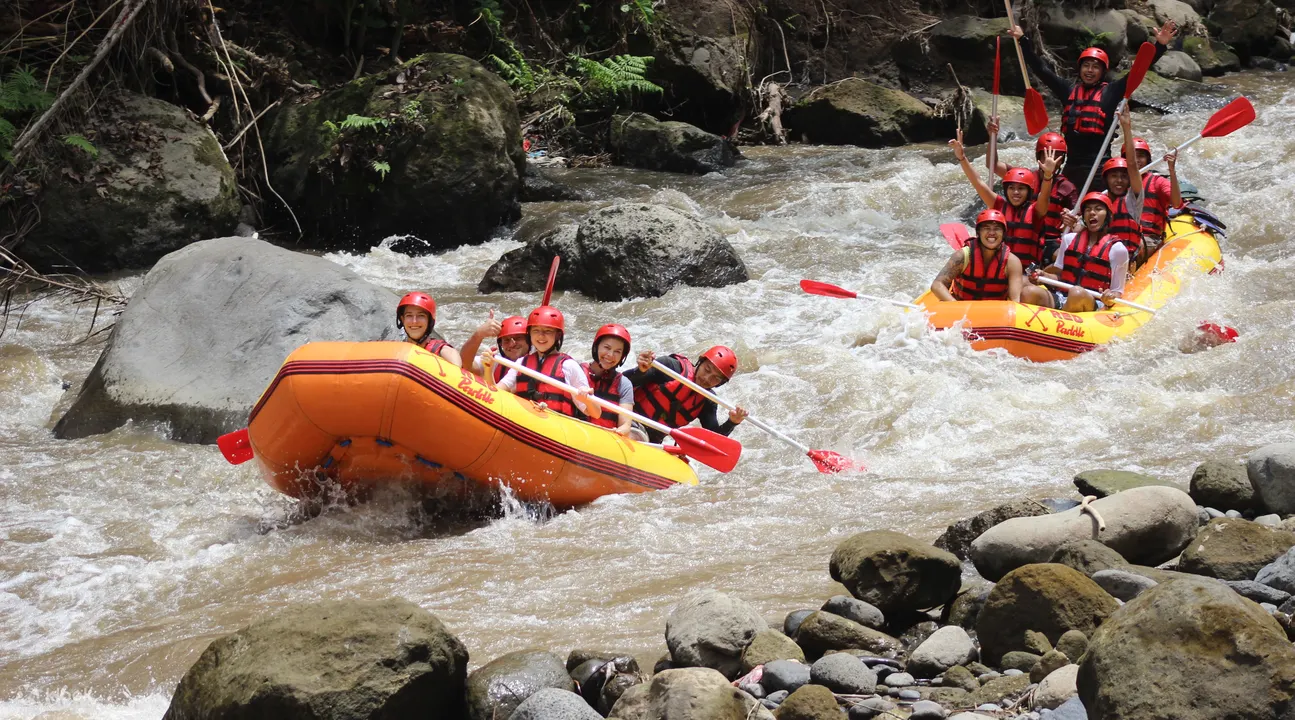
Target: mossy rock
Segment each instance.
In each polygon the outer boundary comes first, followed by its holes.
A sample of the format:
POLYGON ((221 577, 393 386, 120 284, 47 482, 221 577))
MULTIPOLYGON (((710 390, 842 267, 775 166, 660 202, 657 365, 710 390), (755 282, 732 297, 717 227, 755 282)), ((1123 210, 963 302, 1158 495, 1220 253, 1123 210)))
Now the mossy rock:
POLYGON ((953 119, 937 117, 931 109, 919 100, 901 91, 883 87, 858 78, 848 79, 816 89, 787 111, 785 120, 793 136, 802 137, 811 143, 856 145, 866 147, 885 147, 948 138, 954 133, 953 119))
POLYGON ((1186 36, 1183 42, 1183 50, 1197 62, 1204 76, 1219 76, 1229 72, 1239 71, 1241 67, 1240 59, 1227 44, 1219 40, 1212 40, 1208 37, 1186 36))
POLYGON ((1099 498, 1106 497, 1115 493, 1137 487, 1154 486, 1162 486, 1177 487, 1173 484, 1144 474, 1129 471, 1115 470, 1088 470, 1075 475, 1073 482, 1082 495, 1093 495, 1099 498))
MULTIPOLYGON (((421 241, 400 248, 426 252, 489 240, 497 227, 520 217, 519 191, 525 162, 517 107, 505 81, 467 57, 449 54, 427 54, 382 73, 352 81, 317 98, 287 105, 276 111, 264 137, 275 189, 287 201, 311 245, 365 250, 391 235, 411 235, 421 241), (338 128, 352 115, 386 124, 380 127, 348 130, 338 128)), ((285 207, 272 207, 279 225, 291 227, 292 221, 285 207)))

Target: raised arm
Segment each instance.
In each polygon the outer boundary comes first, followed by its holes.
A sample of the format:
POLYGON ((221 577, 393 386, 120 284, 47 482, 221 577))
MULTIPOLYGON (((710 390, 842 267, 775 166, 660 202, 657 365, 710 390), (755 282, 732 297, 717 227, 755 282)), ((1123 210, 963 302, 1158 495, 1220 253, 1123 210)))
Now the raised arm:
POLYGON ((1012 28, 1011 33, 1020 42, 1023 55, 1027 64, 1043 82, 1058 100, 1064 102, 1069 96, 1073 88, 1072 84, 1062 78, 1040 58, 1034 53, 1031 43, 1019 25, 1012 28))
POLYGON ((1143 192, 1143 185, 1142 176, 1137 166, 1136 155, 1132 130, 1131 111, 1126 104, 1118 117, 1123 137, 1123 155, 1129 162, 1127 173, 1129 177, 1130 186, 1129 192, 1136 196, 1141 196, 1143 192))
POLYGON ((477 356, 482 341, 490 337, 497 337, 501 329, 501 323, 495 319, 494 308, 489 310, 489 319, 477 328, 463 346, 461 352, 462 367, 465 372, 474 372, 474 363, 478 361, 477 356))
POLYGON ((1035 205, 1035 218, 1041 221, 1045 217, 1050 207, 1051 193, 1054 180, 1060 160, 1053 148, 1045 148, 1043 160, 1040 165, 1042 172, 1041 186, 1039 190, 1035 205))
POLYGON ((1163 156, 1167 165, 1171 189, 1170 208, 1181 208, 1183 204, 1179 181, 1176 171, 1177 150, 1176 149, 1163 156))
POLYGON ((997 198, 992 189, 978 174, 966 158, 962 131, 958 128, 956 137, 948 143, 965 174, 986 206, 992 208, 997 198))
MULTIPOLYGON (((1155 50, 1153 65, 1166 53, 1168 44, 1172 42, 1177 33, 1178 25, 1174 20, 1168 20, 1157 31, 1154 38, 1155 50)), ((1119 79, 1110 82, 1103 94, 1102 101, 1103 108, 1108 114, 1112 112, 1119 100, 1123 98, 1127 85, 1128 77, 1127 73, 1119 79)))

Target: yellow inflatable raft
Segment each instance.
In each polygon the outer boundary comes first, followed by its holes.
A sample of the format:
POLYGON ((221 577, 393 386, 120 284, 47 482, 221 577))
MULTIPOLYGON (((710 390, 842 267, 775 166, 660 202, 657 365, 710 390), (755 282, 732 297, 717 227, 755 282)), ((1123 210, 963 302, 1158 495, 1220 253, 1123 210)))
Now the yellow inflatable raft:
POLYGON ((291 353, 252 411, 247 436, 265 478, 274 489, 294 497, 311 496, 325 477, 352 493, 392 482, 413 482, 453 491, 466 483, 492 488, 504 485, 525 502, 547 502, 560 508, 582 505, 606 494, 643 492, 699 482, 689 463, 654 446, 631 441, 611 431, 544 409, 493 386, 413 344, 400 342, 310 343, 291 353))

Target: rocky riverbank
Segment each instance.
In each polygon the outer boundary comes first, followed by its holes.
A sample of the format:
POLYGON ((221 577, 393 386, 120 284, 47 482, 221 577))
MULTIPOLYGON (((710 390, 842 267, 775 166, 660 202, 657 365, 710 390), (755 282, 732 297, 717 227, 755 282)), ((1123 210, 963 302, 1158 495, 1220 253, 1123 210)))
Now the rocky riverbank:
POLYGON ((826 720, 893 717, 923 720, 990 718, 1174 718, 1186 720, 1288 718, 1295 703, 1295 443, 1259 447, 1243 461, 1206 461, 1182 484, 1126 472, 1085 471, 1074 482, 1086 499, 1022 500, 990 509, 951 526, 932 546, 895 531, 871 530, 848 537, 826 558, 830 575, 848 591, 770 622, 740 598, 709 590, 695 590, 664 615, 665 654, 650 668, 626 652, 582 649, 597 642, 587 637, 575 651, 522 648, 469 669, 470 651, 435 616, 402 599, 377 602, 330 601, 290 608, 213 642, 179 683, 166 718, 369 718, 423 714, 475 720, 549 720, 609 717, 625 720, 741 719, 826 720))

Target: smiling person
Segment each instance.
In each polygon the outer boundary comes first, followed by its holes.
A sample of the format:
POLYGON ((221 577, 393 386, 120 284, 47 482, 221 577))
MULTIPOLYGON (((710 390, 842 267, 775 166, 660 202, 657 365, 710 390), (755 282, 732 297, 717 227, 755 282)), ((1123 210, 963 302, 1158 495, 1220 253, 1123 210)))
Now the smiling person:
MULTIPOLYGON (((1141 174, 1145 190, 1141 220, 1143 240, 1138 262, 1143 262, 1163 244, 1169 209, 1183 207, 1180 185, 1176 170, 1177 153, 1176 148, 1164 156, 1167 166, 1168 177, 1148 171, 1141 174)), ((1136 166, 1141 169, 1151 163, 1151 146, 1145 139, 1136 136, 1133 140, 1136 166)))
MULTIPOLYGON (((527 320, 527 332, 533 350, 519 361, 522 366, 574 387, 578 391, 574 397, 554 386, 523 375, 510 367, 496 386, 560 413, 577 418, 594 420, 602 416, 601 408, 588 400, 591 394, 587 376, 577 361, 561 351, 565 326, 564 317, 560 311, 550 306, 541 306, 532 311, 527 320)), ((495 349, 488 349, 483 355, 483 365, 486 356, 493 356, 495 349)))
MULTIPOLYGON (((599 328, 595 335, 592 348, 592 361, 580 365, 585 372, 594 395, 631 411, 634 407, 634 393, 632 384, 618 369, 628 356, 631 348, 631 337, 627 329, 617 324, 609 324, 599 328)), ((619 434, 635 440, 645 441, 649 438, 643 429, 635 425, 627 415, 614 416, 609 412, 600 417, 588 419, 593 424, 614 430, 619 434)))
MULTIPOLYGON (((1105 80, 1110 68, 1110 58, 1101 48, 1089 47, 1080 53, 1078 63, 1079 84, 1072 84, 1061 77, 1034 53, 1031 43, 1019 26, 1014 26, 1010 32, 1019 42, 1028 65, 1062 104, 1061 132, 1068 147, 1069 159, 1063 173, 1077 185, 1082 184, 1096 163, 1107 132, 1114 120, 1115 109, 1124 95, 1128 75, 1112 81, 1105 80)), ((1155 36, 1155 60, 1159 61, 1178 32, 1177 23, 1171 20, 1160 27, 1155 36)))
POLYGON ((1052 195, 1052 185, 1061 157, 1053 148, 1046 148, 1041 158, 1041 170, 1043 174, 1043 186, 1039 188, 1036 173, 1024 168, 1010 168, 1003 174, 1003 195, 995 195, 992 189, 971 166, 966 156, 962 140, 962 132, 958 129, 956 138, 949 143, 965 174, 987 207, 1001 213, 1005 224, 1008 249, 1025 265, 1042 264, 1044 249, 1042 234, 1052 195))
MULTIPOLYGON (((1075 313, 1088 312, 1110 306, 1122 293, 1128 269, 1129 258, 1125 245, 1109 232, 1109 223, 1114 211, 1110 197, 1103 193, 1089 192, 1081 203, 1082 224, 1080 232, 1063 234, 1056 262, 1041 272, 1074 286, 1064 297, 1061 292, 1052 292, 1046 302, 1035 303, 1045 307, 1058 308, 1075 313)), ((1079 227, 1079 220, 1067 211, 1063 215, 1063 221, 1072 227, 1079 227)))
MULTIPOLYGON (((481 341, 488 337, 496 337, 496 350, 506 358, 513 361, 518 361, 531 351, 531 347, 527 327, 527 319, 519 316, 510 316, 501 321, 495 321, 492 309, 489 321, 478 328, 464 346, 462 354, 467 358, 469 349, 476 355, 481 341)), ((509 369, 498 363, 492 363, 493 382, 498 383, 509 369)), ((484 375, 484 368, 480 357, 474 357, 472 371, 479 375, 484 375)))
MULTIPOLYGON (((1104 163, 1102 170, 1107 186, 1106 194, 1112 200, 1112 214, 1107 232, 1114 236, 1125 245, 1131 258, 1138 258, 1143 236, 1141 220, 1143 214, 1144 190, 1141 174, 1130 171, 1128 161, 1123 157, 1114 157, 1104 163)), ((1124 139, 1125 157, 1135 156, 1135 143, 1132 133, 1130 113, 1126 105, 1119 118, 1124 139)))
POLYGON ((404 295, 398 303, 396 318, 397 326, 404 332, 406 341, 416 344, 458 366, 462 366, 462 360, 458 351, 447 342, 437 337, 433 333, 435 322, 436 303, 430 295, 415 291, 404 295))
POLYGON ((978 214, 976 226, 977 241, 955 251, 930 287, 932 293, 942 301, 1007 300, 1037 304, 1046 303, 1047 291, 1032 285, 1024 287, 1022 261, 1005 244, 1007 221, 1003 213, 995 209, 987 209, 978 214))
MULTIPOLYGON (((703 428, 728 436, 747 416, 747 411, 739 406, 728 413, 728 419, 722 423, 717 419, 718 405, 652 366, 653 361, 658 359, 653 351, 648 350, 638 353, 637 367, 624 374, 634 388, 635 411, 672 428, 684 427, 699 418, 703 428)), ((729 381, 737 371, 738 359, 729 347, 717 345, 704 352, 695 364, 682 354, 673 354, 659 358, 659 362, 705 389, 713 390, 729 381)), ((665 435, 649 428, 646 433, 652 442, 661 442, 665 435)))

